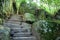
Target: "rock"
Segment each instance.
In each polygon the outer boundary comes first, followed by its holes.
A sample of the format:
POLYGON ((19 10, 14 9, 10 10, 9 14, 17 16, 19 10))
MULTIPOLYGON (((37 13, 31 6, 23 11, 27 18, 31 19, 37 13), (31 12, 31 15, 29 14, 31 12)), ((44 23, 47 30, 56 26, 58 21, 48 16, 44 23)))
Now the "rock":
POLYGON ((2 26, 1 24, 0 27, 0 40, 9 40, 10 36, 9 38, 10 34, 9 36, 10 32, 10 28, 2 26))
POLYGON ((56 18, 60 20, 60 15, 57 15, 56 18))
POLYGON ((24 20, 27 21, 35 21, 35 16, 33 14, 29 13, 25 13, 24 16, 24 20))

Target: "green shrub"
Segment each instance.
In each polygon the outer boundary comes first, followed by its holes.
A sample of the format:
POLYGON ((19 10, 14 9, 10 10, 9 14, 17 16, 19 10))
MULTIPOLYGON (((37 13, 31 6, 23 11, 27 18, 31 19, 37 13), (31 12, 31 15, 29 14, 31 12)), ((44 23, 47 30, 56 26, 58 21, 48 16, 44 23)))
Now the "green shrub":
POLYGON ((60 24, 58 24, 55 22, 51 20, 51 21, 41 20, 33 24, 38 33, 40 33, 40 35, 43 40, 56 40, 56 38, 60 36, 60 32, 59 32, 60 30, 59 29, 60 29, 60 24), (52 22, 51 21, 52 21, 52 22))

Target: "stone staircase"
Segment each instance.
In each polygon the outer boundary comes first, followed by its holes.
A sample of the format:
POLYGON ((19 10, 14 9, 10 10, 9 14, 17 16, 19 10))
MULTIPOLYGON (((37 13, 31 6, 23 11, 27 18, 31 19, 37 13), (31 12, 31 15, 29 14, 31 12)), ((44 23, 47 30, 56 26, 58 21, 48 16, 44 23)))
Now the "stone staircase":
POLYGON ((10 20, 4 23, 4 26, 7 26, 11 28, 11 40, 36 40, 36 37, 32 35, 31 29, 31 25, 27 23, 21 22, 20 23, 21 19, 20 16, 16 15, 18 16, 14 15, 16 16, 12 16, 10 20))

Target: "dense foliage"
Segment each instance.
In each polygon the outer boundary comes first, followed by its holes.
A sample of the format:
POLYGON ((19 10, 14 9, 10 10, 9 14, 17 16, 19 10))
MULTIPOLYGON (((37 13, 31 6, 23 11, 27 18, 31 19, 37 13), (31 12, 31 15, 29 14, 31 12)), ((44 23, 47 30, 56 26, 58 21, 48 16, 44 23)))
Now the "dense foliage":
POLYGON ((39 32, 37 33, 40 33, 41 40, 54 40, 58 37, 60 36, 60 31, 59 33, 60 25, 60 24, 58 24, 53 21, 51 22, 52 21, 41 20, 39 21, 34 23, 35 30, 39 32), (37 28, 36 29, 36 27, 37 27, 37 28))
POLYGON ((2 14, 3 10, 2 12, 3 8, 2 6, 4 6, 2 4, 4 0, 0 0, 0 24, 2 24, 4 16, 3 12, 2 14))
MULTIPOLYGON (((60 35, 59 33, 57 36, 57 32, 60 31, 60 30, 58 30, 60 27, 59 28, 60 24, 59 26, 60 22, 60 0, 0 0, 0 24, 2 24, 3 20, 3 19, 8 18, 12 15, 11 14, 17 13, 18 14, 22 14, 23 15, 25 19, 23 20, 30 21, 35 21, 33 22, 37 21, 38 23, 37 24, 38 26, 35 25, 37 29, 40 29, 38 30, 41 35, 39 35, 45 39, 43 40, 55 40, 56 36, 57 38, 59 34, 60 35), (14 9, 14 7, 15 7, 15 8, 14 9), (42 20, 42 21, 41 22, 41 20, 42 20), (58 29, 57 30, 57 28, 58 28, 58 29), (53 36, 52 37, 52 35, 53 35, 53 36), (49 38, 50 37, 52 38, 49 38)), ((35 24, 36 24, 36 23, 35 22, 35 24)))
POLYGON ((54 15, 55 15, 58 10, 60 9, 60 5, 58 4, 60 4, 60 0, 40 0, 40 8, 43 9, 49 13, 49 14, 54 15))
POLYGON ((11 16, 9 15, 12 14, 12 9, 13 11, 12 6, 12 0, 4 0, 3 7, 3 13, 5 13, 7 17, 11 16))

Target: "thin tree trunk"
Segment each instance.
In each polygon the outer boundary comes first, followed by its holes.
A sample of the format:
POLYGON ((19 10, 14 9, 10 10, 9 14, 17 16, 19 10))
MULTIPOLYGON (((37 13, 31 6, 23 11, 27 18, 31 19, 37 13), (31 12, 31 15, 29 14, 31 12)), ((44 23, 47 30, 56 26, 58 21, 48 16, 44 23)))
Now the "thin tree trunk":
POLYGON ((17 16, 18 14, 18 9, 17 11, 17 16))

